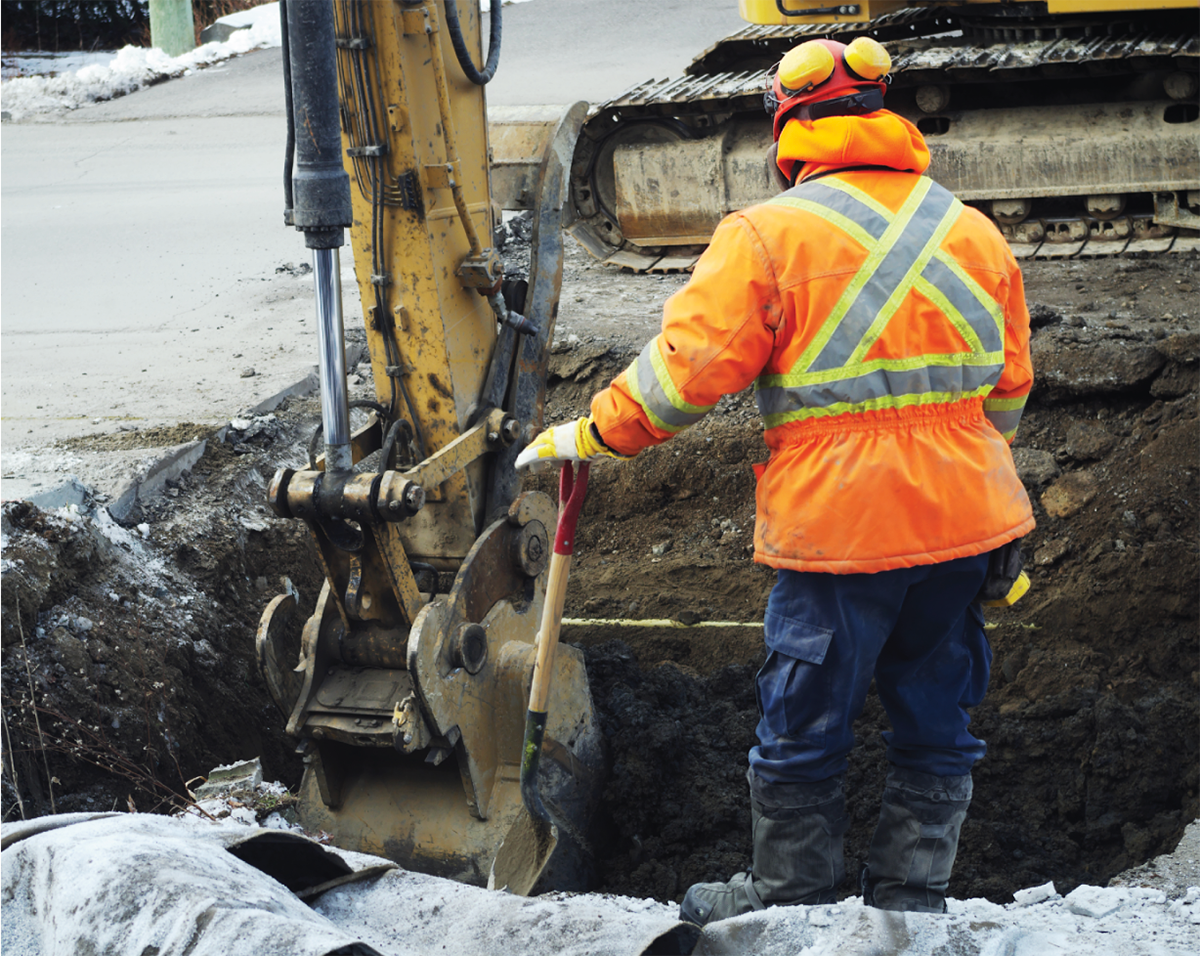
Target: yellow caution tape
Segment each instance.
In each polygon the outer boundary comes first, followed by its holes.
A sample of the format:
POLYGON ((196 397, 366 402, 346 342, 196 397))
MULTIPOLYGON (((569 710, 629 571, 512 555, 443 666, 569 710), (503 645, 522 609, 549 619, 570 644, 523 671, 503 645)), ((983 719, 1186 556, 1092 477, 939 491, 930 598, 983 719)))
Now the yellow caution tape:
POLYGON ((564 618, 561 623, 565 626, 604 626, 629 627, 674 628, 715 627, 727 628, 731 627, 762 628, 763 622, 703 621, 690 625, 671 619, 647 619, 643 620, 623 619, 582 619, 564 618))

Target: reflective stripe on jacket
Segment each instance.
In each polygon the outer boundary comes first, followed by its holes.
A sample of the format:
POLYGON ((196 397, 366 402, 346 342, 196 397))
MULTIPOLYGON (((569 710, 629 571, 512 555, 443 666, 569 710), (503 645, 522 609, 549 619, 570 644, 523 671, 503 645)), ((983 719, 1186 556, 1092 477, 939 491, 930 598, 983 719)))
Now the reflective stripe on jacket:
POLYGON ((1032 512, 1008 450, 1032 382, 1028 343, 1029 323, 1019 269, 993 225, 929 179, 901 171, 848 171, 801 184, 769 202, 725 219, 688 284, 667 302, 662 332, 615 382, 593 400, 593 415, 606 444, 626 454, 659 442, 702 418, 721 396, 754 384, 772 458, 758 473, 756 559, 772 566, 841 573, 868 572, 938 562, 988 551, 1033 529, 1032 512))

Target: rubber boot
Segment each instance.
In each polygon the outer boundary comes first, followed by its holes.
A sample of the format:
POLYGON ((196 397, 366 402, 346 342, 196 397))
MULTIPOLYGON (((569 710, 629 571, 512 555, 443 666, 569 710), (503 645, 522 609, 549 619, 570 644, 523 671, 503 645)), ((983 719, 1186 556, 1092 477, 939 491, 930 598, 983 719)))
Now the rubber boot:
POLYGON ((893 766, 887 777, 879 821, 869 848, 867 866, 860 877, 864 903, 885 910, 931 913, 946 912, 945 896, 956 854, 960 833, 972 795, 971 775, 942 777, 893 766))
POLYGON ((844 878, 843 837, 848 827, 842 775, 814 784, 767 784, 750 772, 753 848, 753 865, 749 872, 739 874, 725 883, 694 884, 687 892, 681 906, 681 919, 701 925, 776 905, 816 904, 834 902, 836 889, 844 878))

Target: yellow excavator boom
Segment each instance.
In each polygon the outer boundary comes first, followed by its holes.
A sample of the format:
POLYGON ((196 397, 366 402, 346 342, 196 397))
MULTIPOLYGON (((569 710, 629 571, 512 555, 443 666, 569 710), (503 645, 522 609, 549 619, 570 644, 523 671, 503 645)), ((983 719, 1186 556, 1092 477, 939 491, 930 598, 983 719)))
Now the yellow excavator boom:
MULTIPOLYGON (((926 6, 947 7, 998 7, 997 0, 861 0, 857 3, 845 4, 807 0, 739 0, 739 14, 748 23, 777 25, 811 23, 868 22, 880 16, 903 9, 926 6)), ((1042 4, 1047 14, 1114 13, 1149 10, 1196 8, 1195 0, 1047 0, 1042 4)))
MULTIPOLYGON (((523 491, 513 466, 517 451, 542 425, 546 368, 561 277, 565 166, 584 114, 582 103, 530 128, 524 170, 536 224, 527 293, 504 295, 504 265, 494 249, 485 86, 493 67, 483 65, 479 3, 283 0, 284 52, 295 155, 290 216, 314 251, 321 350, 323 454, 304 469, 279 469, 268 491, 274 513, 307 524, 327 580, 303 628, 291 623, 297 596, 285 592, 267 606, 257 635, 260 667, 305 761, 299 817, 310 829, 328 831, 339 846, 386 856, 414 869, 483 885, 498 845, 522 808, 519 775, 525 714, 556 510, 547 494, 523 491), (349 228, 376 393, 363 428, 349 432, 336 259, 343 226, 349 228)), ((542 767, 543 792, 568 831, 543 879, 546 886, 581 890, 590 881, 586 829, 599 792, 600 746, 581 654, 566 646, 557 655, 542 767)))

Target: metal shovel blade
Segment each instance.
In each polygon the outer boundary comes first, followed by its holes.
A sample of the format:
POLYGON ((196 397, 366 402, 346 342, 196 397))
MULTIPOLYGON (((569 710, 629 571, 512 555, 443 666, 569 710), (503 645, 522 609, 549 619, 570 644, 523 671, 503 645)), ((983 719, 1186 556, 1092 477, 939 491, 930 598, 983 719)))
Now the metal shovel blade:
MULTIPOLYGON (((548 713, 544 710, 529 709, 527 713, 520 777, 521 792, 525 812, 518 815, 498 850, 489 875, 488 889, 501 889, 520 896, 528 896, 551 858, 559 838, 559 831, 543 803, 538 788, 538 771, 548 713)), ((556 554, 552 561, 563 557, 556 554)))
POLYGON ((558 641, 577 520, 582 507, 588 480, 588 463, 581 463, 576 476, 570 462, 565 462, 560 475, 560 510, 554 548, 549 564, 547 585, 526 720, 520 776, 520 785, 525 813, 519 814, 498 850, 489 875, 488 889, 506 889, 515 895, 529 896, 558 844, 559 832, 543 803, 538 788, 538 770, 547 721, 554 654, 558 641))
POLYGON ((558 843, 558 828, 548 818, 544 819, 523 812, 516 819, 499 847, 489 875, 488 888, 504 890, 519 896, 528 896, 537 882, 551 857, 558 843))

